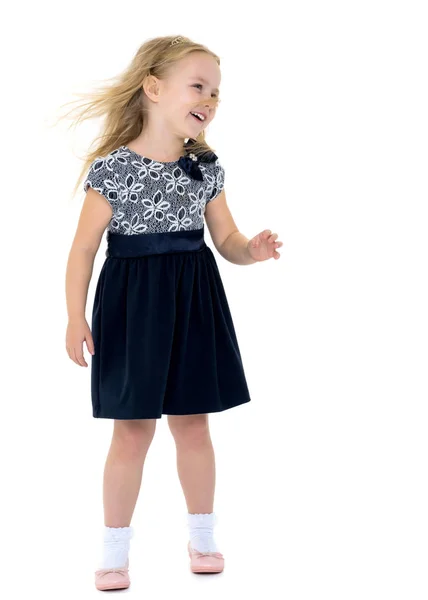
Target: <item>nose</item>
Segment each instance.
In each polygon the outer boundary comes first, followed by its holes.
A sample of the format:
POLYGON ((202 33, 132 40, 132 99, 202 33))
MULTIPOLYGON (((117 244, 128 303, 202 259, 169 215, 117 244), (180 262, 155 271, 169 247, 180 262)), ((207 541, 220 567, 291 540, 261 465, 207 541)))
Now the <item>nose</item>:
POLYGON ((213 109, 217 108, 218 104, 218 99, 216 98, 210 98, 205 101, 205 106, 209 109, 213 109))

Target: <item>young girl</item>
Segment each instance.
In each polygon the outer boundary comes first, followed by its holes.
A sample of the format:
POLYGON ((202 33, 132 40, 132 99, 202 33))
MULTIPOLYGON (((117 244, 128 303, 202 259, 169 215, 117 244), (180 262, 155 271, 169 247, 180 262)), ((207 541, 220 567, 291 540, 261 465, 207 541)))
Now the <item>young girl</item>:
POLYGON ((128 69, 90 105, 94 114, 105 115, 103 135, 84 167, 86 195, 67 266, 67 294, 68 322, 66 345, 70 358, 81 366, 88 366, 83 356, 83 340, 91 354, 91 386, 93 417, 114 420, 113 436, 104 471, 104 539, 102 563, 94 574, 97 589, 127 588, 130 583, 128 553, 133 530, 130 524, 139 491, 145 458, 155 431, 156 421, 165 413, 176 444, 178 472, 188 510, 189 539, 187 546, 192 572, 222 572, 225 560, 213 540, 215 465, 208 421, 209 413, 223 411, 251 401, 232 318, 214 255, 204 240, 204 217, 216 248, 225 259, 242 266, 279 257, 277 235, 266 229, 250 240, 239 232, 227 205, 224 187, 224 169, 205 139, 204 131, 214 118, 219 99, 220 72, 218 56, 204 46, 181 36, 152 38, 141 46, 128 69), (95 291, 91 331, 85 319, 86 297, 95 255, 106 227, 108 248, 95 291))

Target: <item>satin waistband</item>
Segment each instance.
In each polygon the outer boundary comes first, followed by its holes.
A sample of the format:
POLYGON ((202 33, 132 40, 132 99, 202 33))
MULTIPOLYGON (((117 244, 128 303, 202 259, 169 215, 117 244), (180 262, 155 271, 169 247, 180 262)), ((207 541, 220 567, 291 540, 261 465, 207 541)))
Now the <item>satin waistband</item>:
POLYGON ((148 255, 202 250, 206 245, 204 239, 204 227, 200 228, 201 229, 170 232, 131 234, 132 235, 115 233, 109 230, 107 232, 107 245, 106 256, 122 258, 144 256, 148 255))

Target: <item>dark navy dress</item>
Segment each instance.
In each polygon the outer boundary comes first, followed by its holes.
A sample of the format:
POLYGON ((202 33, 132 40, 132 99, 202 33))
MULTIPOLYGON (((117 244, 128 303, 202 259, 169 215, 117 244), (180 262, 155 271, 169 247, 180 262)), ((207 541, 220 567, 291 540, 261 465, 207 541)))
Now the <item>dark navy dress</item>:
POLYGON ((204 240, 204 207, 220 193, 224 185, 224 170, 213 152, 207 158, 186 152, 177 162, 159 162, 144 157, 125 146, 121 146, 108 155, 93 160, 84 183, 84 191, 91 187, 104 196, 112 207, 113 215, 107 229, 107 249, 96 287, 92 315, 92 330, 95 352, 91 357, 91 389, 93 418, 128 419, 161 418, 162 414, 181 415, 218 412, 249 402, 250 398, 235 330, 221 278, 213 253, 204 240))

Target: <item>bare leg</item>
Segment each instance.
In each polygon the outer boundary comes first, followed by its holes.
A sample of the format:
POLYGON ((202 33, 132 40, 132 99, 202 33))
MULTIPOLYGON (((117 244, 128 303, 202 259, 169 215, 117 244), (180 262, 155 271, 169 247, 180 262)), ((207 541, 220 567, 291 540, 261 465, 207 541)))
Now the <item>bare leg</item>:
POLYGON ((136 420, 114 420, 114 428, 111 444, 105 465, 103 487, 104 515, 104 525, 110 527, 129 527, 135 507, 141 484, 144 461, 154 435, 156 426, 156 419, 140 419, 136 420))
POLYGON ((213 509, 215 485, 215 456, 210 434, 207 414, 199 414, 195 415, 168 415, 168 423, 176 444, 177 455, 177 470, 181 485, 185 496, 187 507, 189 513, 212 513, 213 509))

